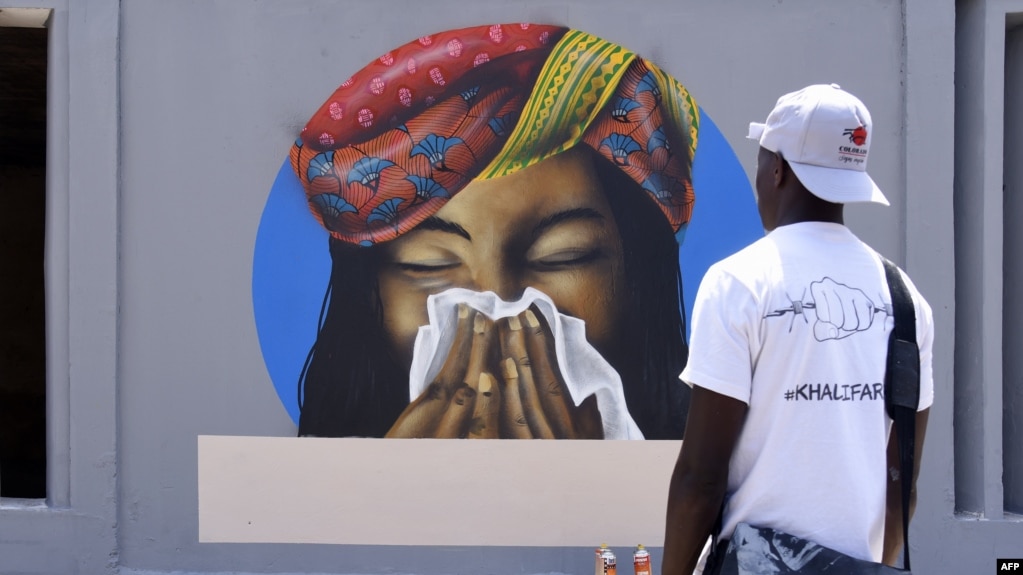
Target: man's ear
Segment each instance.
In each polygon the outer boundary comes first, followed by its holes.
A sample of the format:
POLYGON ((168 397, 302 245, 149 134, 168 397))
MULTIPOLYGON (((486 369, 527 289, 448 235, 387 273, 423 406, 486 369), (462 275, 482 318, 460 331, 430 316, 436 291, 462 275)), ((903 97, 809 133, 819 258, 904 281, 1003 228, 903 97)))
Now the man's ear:
POLYGON ((774 185, 779 188, 786 184, 789 178, 794 177, 791 168, 786 160, 776 153, 775 158, 776 163, 772 172, 774 185))

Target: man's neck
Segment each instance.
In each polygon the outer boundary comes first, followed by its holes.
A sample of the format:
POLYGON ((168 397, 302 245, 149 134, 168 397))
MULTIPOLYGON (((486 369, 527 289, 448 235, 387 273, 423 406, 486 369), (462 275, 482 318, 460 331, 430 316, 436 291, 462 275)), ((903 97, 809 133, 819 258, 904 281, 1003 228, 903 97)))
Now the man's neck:
POLYGON ((791 194, 792 201, 788 202, 778 219, 777 227, 804 222, 823 222, 844 225, 844 205, 828 202, 819 198, 803 188, 791 194))

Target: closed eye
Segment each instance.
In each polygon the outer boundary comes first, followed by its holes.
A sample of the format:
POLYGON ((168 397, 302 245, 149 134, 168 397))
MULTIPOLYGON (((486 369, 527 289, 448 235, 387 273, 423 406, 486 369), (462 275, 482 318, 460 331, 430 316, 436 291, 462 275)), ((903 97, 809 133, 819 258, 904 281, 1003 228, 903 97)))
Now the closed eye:
POLYGON ((394 265, 399 269, 406 272, 422 274, 435 273, 444 271, 458 267, 461 263, 444 261, 445 262, 395 262, 394 265))
POLYGON ((533 266, 543 269, 559 269, 583 265, 605 258, 606 255, 602 249, 568 249, 562 250, 536 258, 531 262, 533 266))

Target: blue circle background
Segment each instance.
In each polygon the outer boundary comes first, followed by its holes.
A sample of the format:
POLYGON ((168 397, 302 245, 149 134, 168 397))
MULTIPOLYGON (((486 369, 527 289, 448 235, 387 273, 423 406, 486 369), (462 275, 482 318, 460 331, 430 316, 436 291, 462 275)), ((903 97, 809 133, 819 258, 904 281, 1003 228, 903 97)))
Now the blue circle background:
MULTIPOLYGON (((331 269, 327 232, 312 216, 307 206, 305 192, 286 158, 274 182, 263 211, 255 242, 252 284, 253 305, 257 332, 265 364, 281 401, 296 425, 299 417, 297 382, 305 359, 317 335, 319 314, 331 269)), ((701 108, 699 140, 693 164, 693 183, 696 195, 693 217, 686 231, 680 253, 687 330, 691 322, 691 311, 699 282, 712 263, 737 251, 763 235, 751 186, 735 154, 714 123, 701 108)))

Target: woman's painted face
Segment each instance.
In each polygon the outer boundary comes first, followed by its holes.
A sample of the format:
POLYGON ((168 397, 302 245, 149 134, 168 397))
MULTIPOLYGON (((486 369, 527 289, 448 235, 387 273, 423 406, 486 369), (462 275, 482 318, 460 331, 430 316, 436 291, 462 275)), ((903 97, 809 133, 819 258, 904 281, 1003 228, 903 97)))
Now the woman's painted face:
POLYGON ((585 320, 588 341, 604 354, 611 348, 626 294, 622 248, 615 221, 587 154, 570 150, 506 177, 470 183, 433 216, 405 235, 383 245, 385 254, 379 280, 385 327, 396 351, 407 364, 411 362, 413 344, 419 327, 427 324, 426 297, 453 287, 495 292, 505 301, 517 300, 527 286, 546 293, 563 313, 585 320))

